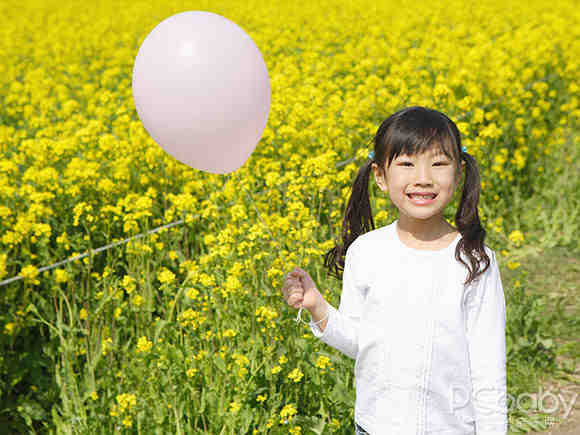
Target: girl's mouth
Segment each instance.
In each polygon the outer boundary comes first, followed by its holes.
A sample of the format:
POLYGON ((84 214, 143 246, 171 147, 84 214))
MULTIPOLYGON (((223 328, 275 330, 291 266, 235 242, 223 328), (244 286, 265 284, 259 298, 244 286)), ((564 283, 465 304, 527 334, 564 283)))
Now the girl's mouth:
POLYGON ((415 194, 407 194, 407 196, 411 201, 411 202, 415 204, 422 205, 432 203, 437 196, 437 194, 429 194, 425 195, 415 194))

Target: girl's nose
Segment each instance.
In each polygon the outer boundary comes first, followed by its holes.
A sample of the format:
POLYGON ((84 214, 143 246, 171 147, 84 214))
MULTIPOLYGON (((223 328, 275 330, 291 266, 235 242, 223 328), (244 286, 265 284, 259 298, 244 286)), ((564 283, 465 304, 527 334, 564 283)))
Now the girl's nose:
POLYGON ((416 175, 416 183, 421 184, 431 184, 432 180, 430 168, 429 166, 421 165, 420 164, 417 168, 416 175))

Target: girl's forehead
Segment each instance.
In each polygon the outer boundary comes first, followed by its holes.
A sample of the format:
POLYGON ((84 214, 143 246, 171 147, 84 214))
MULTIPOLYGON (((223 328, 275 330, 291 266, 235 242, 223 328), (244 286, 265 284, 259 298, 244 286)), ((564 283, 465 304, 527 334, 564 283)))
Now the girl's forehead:
POLYGON ((400 155, 404 155, 406 156, 413 155, 424 154, 428 156, 436 156, 443 155, 445 154, 443 150, 440 146, 436 145, 438 146, 433 146, 429 148, 429 149, 422 152, 408 153, 406 149, 401 150, 400 155))

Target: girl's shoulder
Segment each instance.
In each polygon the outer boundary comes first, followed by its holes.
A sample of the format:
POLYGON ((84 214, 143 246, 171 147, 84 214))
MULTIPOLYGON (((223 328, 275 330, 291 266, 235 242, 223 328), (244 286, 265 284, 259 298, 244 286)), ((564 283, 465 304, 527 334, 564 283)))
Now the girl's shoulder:
POLYGON ((366 232, 360 235, 352 242, 347 251, 352 250, 352 255, 358 259, 358 263, 363 267, 372 269, 374 264, 376 268, 376 261, 379 260, 384 264, 389 262, 391 254, 396 256, 395 252, 396 244, 386 226, 366 232))
POLYGON ((389 225, 380 227, 362 234, 357 237, 351 244, 351 246, 356 246, 352 249, 364 250, 365 249, 369 250, 374 248, 378 244, 383 244, 388 241, 389 235, 389 225))

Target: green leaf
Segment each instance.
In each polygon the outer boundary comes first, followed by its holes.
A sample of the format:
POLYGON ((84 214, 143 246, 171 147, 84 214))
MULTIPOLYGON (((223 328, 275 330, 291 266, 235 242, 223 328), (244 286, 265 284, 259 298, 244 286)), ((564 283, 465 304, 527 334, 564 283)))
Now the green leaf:
POLYGON ((225 362, 219 357, 217 357, 213 359, 214 363, 218 369, 224 373, 228 372, 227 371, 225 364, 225 362))
POLYGON ((158 322, 157 320, 155 327, 154 342, 157 342, 160 334, 163 329, 169 322, 166 320, 159 320, 158 322))

